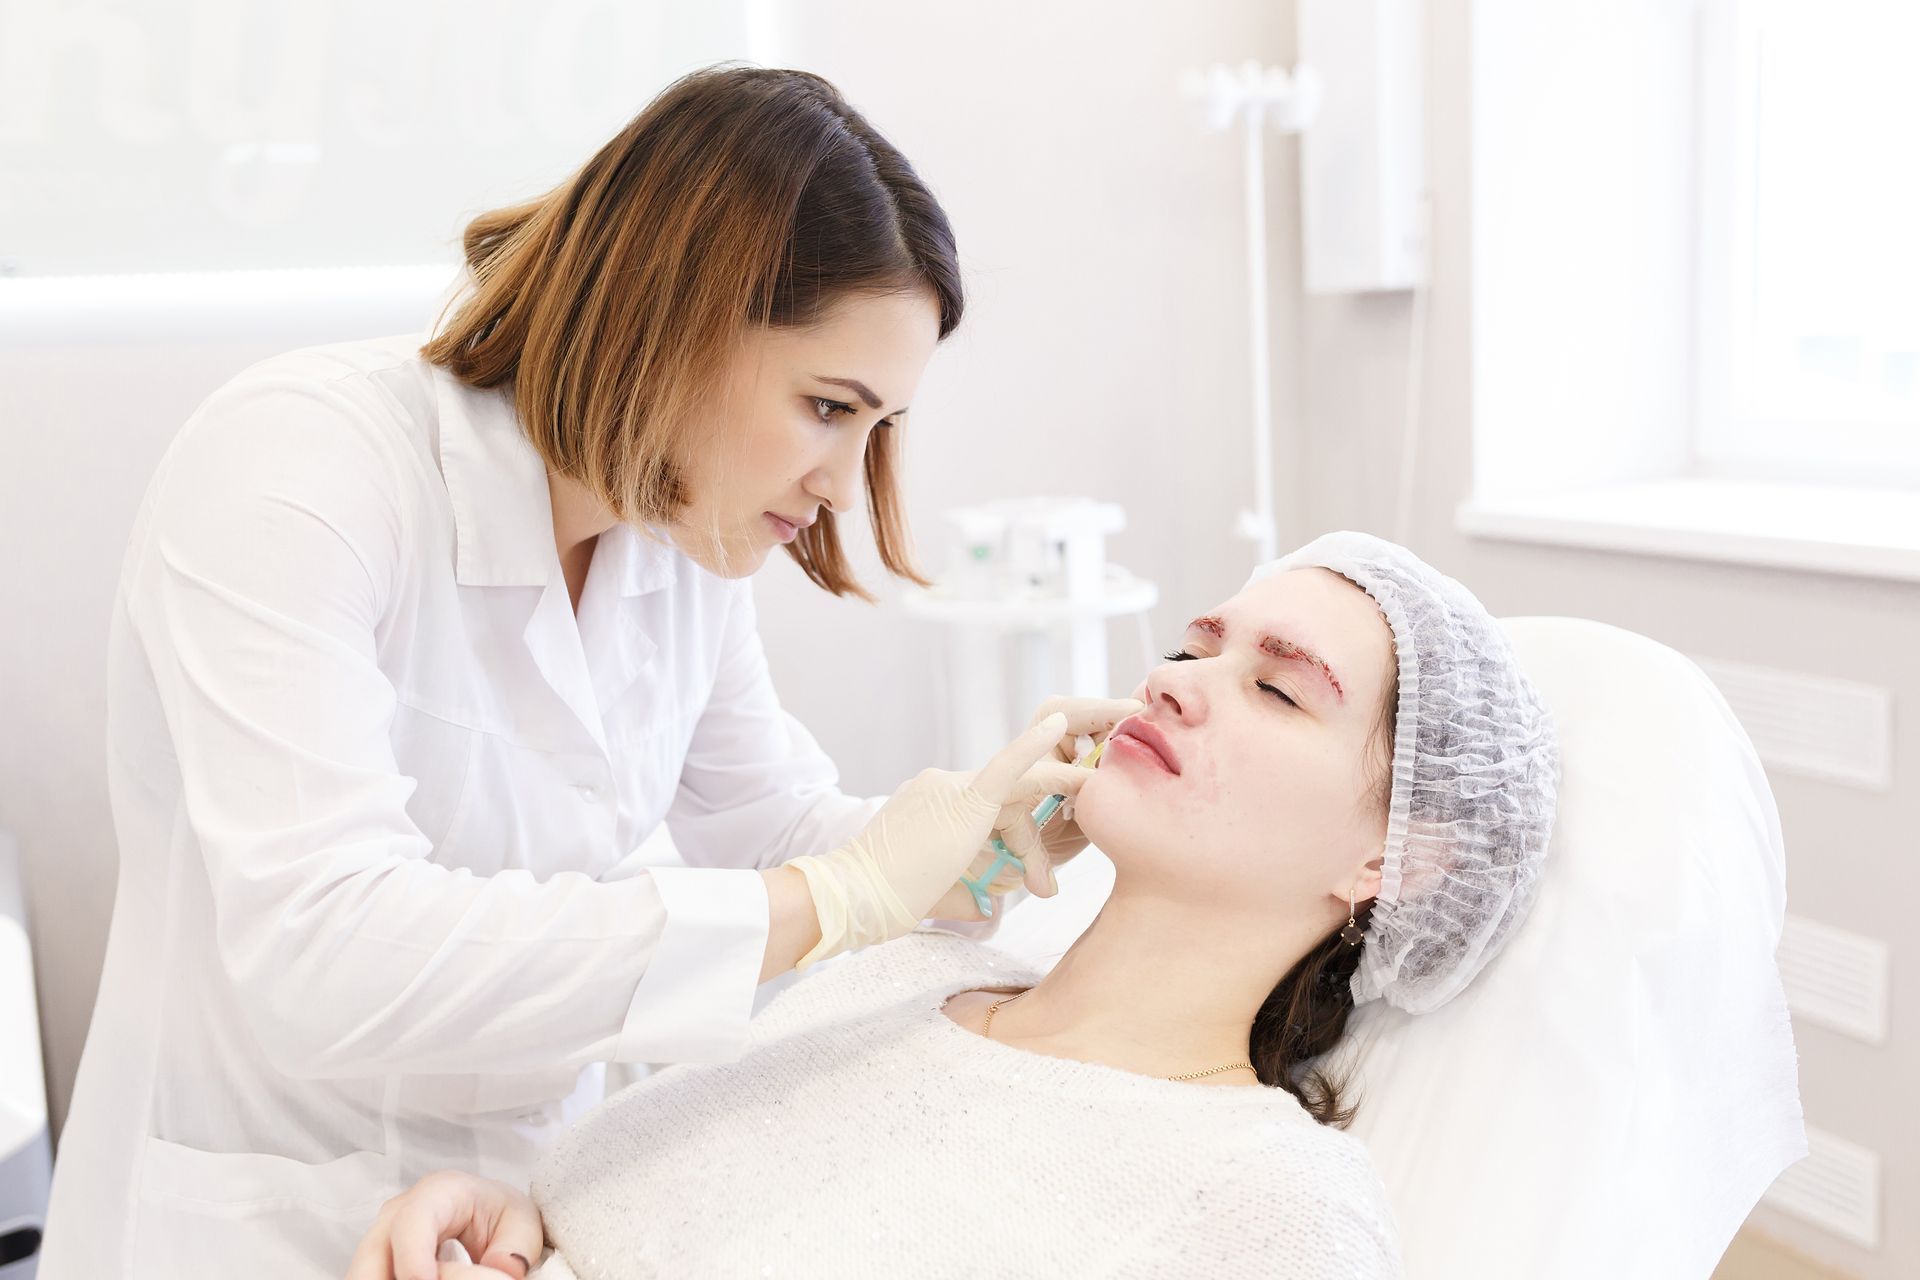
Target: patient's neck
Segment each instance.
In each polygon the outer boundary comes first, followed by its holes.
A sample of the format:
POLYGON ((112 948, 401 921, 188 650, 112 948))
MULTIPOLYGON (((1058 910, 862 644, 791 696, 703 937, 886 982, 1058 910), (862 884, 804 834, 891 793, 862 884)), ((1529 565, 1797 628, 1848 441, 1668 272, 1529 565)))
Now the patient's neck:
MULTIPOLYGON (((1235 919, 1216 906, 1172 900, 1160 893, 1133 889, 1121 878, 1095 921, 1035 988, 999 1010, 991 1027, 992 1038, 1037 1051, 1102 1063, 1141 1074, 1169 1076, 1247 1060, 1252 1019, 1276 984, 1326 931, 1322 920, 1276 920, 1271 911, 1235 919)), ((1254 1074, 1242 1070, 1211 1078, 1220 1084, 1253 1084, 1254 1074)))

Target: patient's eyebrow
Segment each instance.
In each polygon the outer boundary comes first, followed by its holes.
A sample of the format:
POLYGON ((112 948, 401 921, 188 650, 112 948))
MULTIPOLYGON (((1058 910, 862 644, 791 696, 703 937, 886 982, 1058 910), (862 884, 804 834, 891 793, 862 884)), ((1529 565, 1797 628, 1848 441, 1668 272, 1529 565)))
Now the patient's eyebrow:
MULTIPOLYGON (((1316 670, 1325 678, 1340 699, 1344 702, 1344 689, 1329 664, 1318 655, 1277 635, 1263 633, 1258 638, 1258 648, 1272 656, 1286 660, 1303 661, 1316 670)), ((1214 637, 1224 643, 1228 634, 1224 622, 1218 615, 1207 615, 1191 621, 1188 631, 1199 630, 1214 637)))

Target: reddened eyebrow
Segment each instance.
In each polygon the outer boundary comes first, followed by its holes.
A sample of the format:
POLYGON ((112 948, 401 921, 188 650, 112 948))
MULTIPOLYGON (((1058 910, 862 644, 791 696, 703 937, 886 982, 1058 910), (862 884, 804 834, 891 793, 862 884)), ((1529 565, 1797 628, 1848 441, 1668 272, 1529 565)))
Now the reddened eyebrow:
MULTIPOLYGON (((1280 659, 1304 662, 1322 675, 1340 699, 1344 701, 1344 689, 1330 665, 1318 655, 1282 637, 1268 633, 1263 633, 1257 637, 1257 645, 1263 652, 1280 659)), ((1227 636, 1227 629, 1223 619, 1216 615, 1207 615, 1191 621, 1188 631, 1199 630, 1225 643, 1227 636)))

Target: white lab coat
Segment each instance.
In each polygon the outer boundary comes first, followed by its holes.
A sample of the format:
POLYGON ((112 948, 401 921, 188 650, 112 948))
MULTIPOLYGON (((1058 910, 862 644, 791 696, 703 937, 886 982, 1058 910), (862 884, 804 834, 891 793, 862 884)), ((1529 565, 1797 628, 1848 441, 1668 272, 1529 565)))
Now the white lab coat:
POLYGON ((882 802, 845 795, 817 742, 779 706, 768 677, 748 582, 723 580, 623 524, 601 535, 575 620, 556 554, 544 464, 518 429, 508 390, 475 391, 421 360, 417 334, 299 351, 254 365, 206 400, 167 450, 136 517, 111 625, 107 747, 121 865, 102 984, 57 1162, 41 1280, 338 1276, 382 1201, 433 1169, 453 1166, 521 1184, 557 1129, 600 1098, 600 1064, 729 1060, 741 1051, 767 935, 763 868, 843 842, 882 802), (643 868, 633 852, 664 819, 687 866, 643 868))

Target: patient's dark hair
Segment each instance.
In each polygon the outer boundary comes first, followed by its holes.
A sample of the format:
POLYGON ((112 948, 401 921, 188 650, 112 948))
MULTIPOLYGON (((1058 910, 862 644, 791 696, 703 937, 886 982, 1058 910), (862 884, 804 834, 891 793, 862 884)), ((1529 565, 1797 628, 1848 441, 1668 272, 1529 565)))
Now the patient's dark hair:
MULTIPOLYGON (((1338 1081, 1314 1061, 1338 1044, 1354 1004, 1350 982, 1366 943, 1352 947, 1341 941, 1338 929, 1308 951, 1273 989, 1257 1013, 1250 1032, 1249 1056, 1261 1083, 1293 1093, 1315 1121, 1344 1129, 1352 1120, 1358 1105, 1342 1098, 1345 1081, 1338 1081)), ((1381 759, 1366 800, 1384 814, 1391 802, 1393 740, 1397 728, 1398 682, 1397 656, 1390 656, 1390 676, 1373 733, 1376 753, 1381 759)), ((1356 907, 1355 918, 1364 927, 1374 905, 1369 901, 1356 907)))

